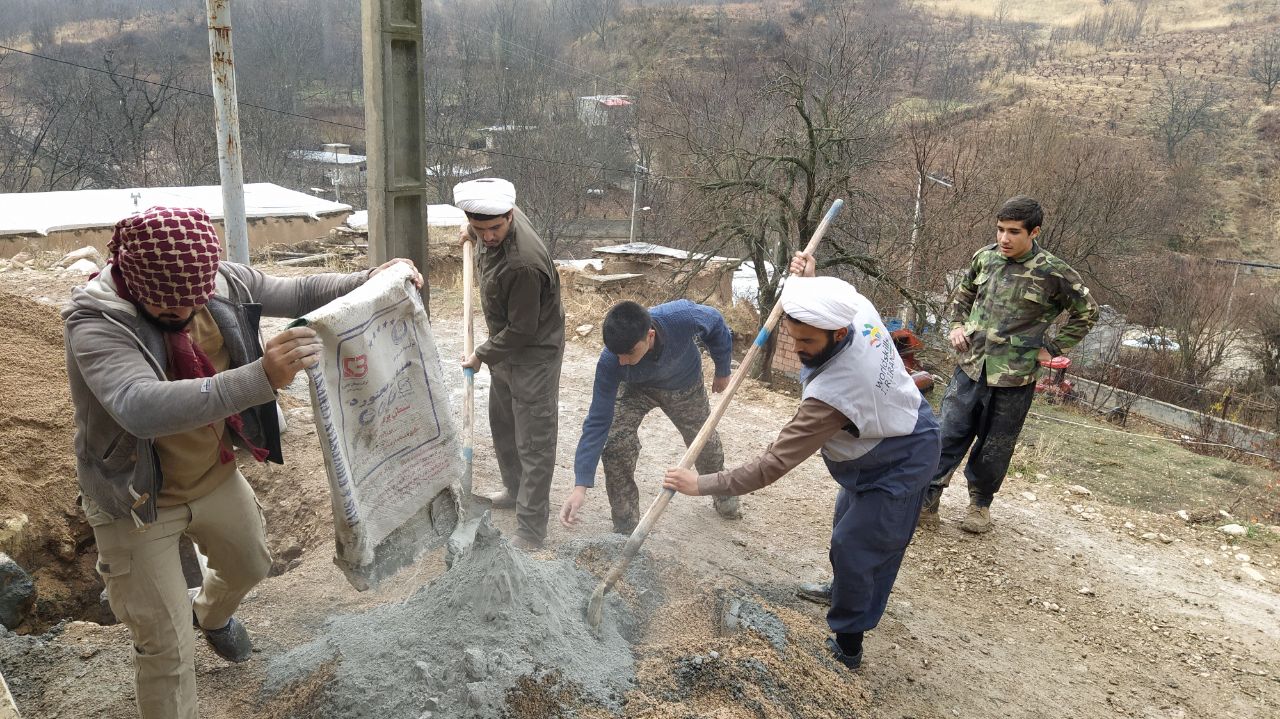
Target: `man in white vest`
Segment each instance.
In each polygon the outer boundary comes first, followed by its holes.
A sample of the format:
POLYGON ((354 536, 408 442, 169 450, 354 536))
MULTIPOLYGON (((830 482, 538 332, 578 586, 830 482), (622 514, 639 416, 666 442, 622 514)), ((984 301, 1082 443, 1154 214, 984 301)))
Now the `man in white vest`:
POLYGON ((879 624, 906 548, 915 529, 926 491, 940 458, 940 432, 933 413, 905 369, 887 329, 873 305, 846 282, 833 277, 814 277, 812 257, 798 252, 781 297, 784 318, 802 364, 803 399, 795 416, 780 432, 776 441, 757 459, 730 470, 700 476, 691 469, 669 468, 663 486, 686 495, 742 495, 771 484, 819 450, 839 487, 829 556, 833 570, 828 623, 835 636, 826 642, 834 657, 852 670, 861 666, 863 633, 879 624))

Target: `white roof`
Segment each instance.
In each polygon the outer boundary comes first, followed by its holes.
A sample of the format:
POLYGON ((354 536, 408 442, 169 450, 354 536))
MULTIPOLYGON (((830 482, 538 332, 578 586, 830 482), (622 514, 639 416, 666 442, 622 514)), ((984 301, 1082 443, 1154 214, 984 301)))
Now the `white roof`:
POLYGON ((622 106, 631 105, 630 96, 626 95, 594 95, 592 96, 580 96, 580 101, 596 102, 610 106, 622 106))
MULTIPOLYGON (((222 188, 215 186, 106 189, 53 192, 0 194, 0 235, 45 235, 57 231, 104 227, 112 227, 122 218, 153 206, 202 208, 212 219, 221 220, 223 216, 222 188), (131 196, 135 193, 139 195, 136 205, 131 196)), ((244 184, 246 215, 251 218, 301 216, 315 218, 324 215, 351 211, 351 206, 330 201, 268 183, 244 184)))
MULTIPOLYGON (((428 226, 461 226, 467 223, 464 211, 454 206, 446 204, 429 204, 428 209, 428 226)), ((368 210, 361 210, 352 213, 346 221, 346 225, 354 230, 361 232, 368 232, 368 210)))
MULTIPOLYGON (((703 259, 703 255, 682 250, 649 243, 633 242, 614 246, 594 248, 593 252, 620 255, 658 255, 684 260, 692 258, 703 259)), ((753 263, 745 260, 735 269, 732 279, 732 300, 735 305, 740 301, 755 302, 759 287, 753 263)), ((739 262, 736 258, 713 256, 709 261, 728 262, 739 262)), ((765 262, 766 276, 772 278, 774 271, 774 265, 765 262)))
MULTIPOLYGON (((758 279, 755 273, 755 266, 753 262, 749 261, 743 263, 735 270, 732 280, 732 301, 735 306, 740 300, 752 303, 756 302, 759 289, 758 279)), ((772 263, 765 262, 766 278, 772 278, 774 273, 774 267, 772 263)))
POLYGON ((368 231, 368 210, 359 210, 352 213, 345 222, 345 225, 356 231, 364 232, 368 231))
POLYGON ((506 125, 498 125, 479 128, 478 132, 496 133, 537 130, 537 126, 508 124, 506 125))
MULTIPOLYGON (((609 254, 628 255, 654 255, 665 256, 685 260, 692 258, 699 260, 705 259, 705 255, 649 243, 637 242, 632 242, 619 245, 604 247, 593 248, 593 252, 609 254)), ((729 262, 738 262, 737 258, 733 258, 717 256, 711 256, 708 261, 729 262)))
POLYGON ((321 150, 291 150, 288 155, 298 159, 323 163, 345 165, 366 163, 366 155, 348 154, 342 154, 321 150))
POLYGON ((465 212, 455 206, 448 204, 430 204, 428 207, 428 225, 435 226, 461 226, 467 224, 467 220, 465 212))

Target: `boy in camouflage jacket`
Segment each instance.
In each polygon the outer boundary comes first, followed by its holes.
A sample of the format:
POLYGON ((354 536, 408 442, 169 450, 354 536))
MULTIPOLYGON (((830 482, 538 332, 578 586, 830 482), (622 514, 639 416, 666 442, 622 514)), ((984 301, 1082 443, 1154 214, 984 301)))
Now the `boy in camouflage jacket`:
POLYGON ((920 523, 936 527, 941 496, 954 470, 973 445, 965 471, 970 498, 969 511, 960 528, 975 534, 992 529, 989 508, 1005 477, 1019 432, 1032 402, 1038 364, 1065 353, 1085 336, 1096 320, 1099 308, 1075 270, 1037 244, 1044 212, 1036 200, 1021 195, 1007 201, 997 215, 997 242, 976 252, 952 302, 949 342, 959 354, 957 367, 942 403, 942 456, 928 495, 920 523), (1065 311, 1069 317, 1054 338, 1045 336, 1053 321, 1065 311))

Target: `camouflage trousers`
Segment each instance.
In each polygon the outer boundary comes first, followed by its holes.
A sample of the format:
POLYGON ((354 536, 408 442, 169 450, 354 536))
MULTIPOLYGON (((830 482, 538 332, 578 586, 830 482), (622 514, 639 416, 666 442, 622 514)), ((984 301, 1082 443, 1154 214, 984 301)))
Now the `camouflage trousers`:
POLYGON ((1006 475, 1018 437, 1034 397, 1035 383, 1019 387, 992 387, 987 385, 985 370, 976 383, 961 368, 957 368, 941 404, 941 419, 942 445, 940 461, 927 496, 927 503, 932 503, 949 484, 951 475, 968 451, 969 457, 965 471, 971 503, 983 507, 990 506, 1006 475))
MULTIPOLYGON (((687 447, 694 439, 711 412, 704 383, 700 380, 691 387, 674 390, 664 390, 623 383, 616 403, 614 417, 602 455, 606 489, 610 503, 615 532, 630 534, 640 520, 639 491, 634 476, 641 445, 637 429, 650 411, 659 407, 677 428, 687 447)), ((723 448, 718 433, 713 431, 696 460, 695 467, 700 474, 719 472, 724 468, 723 448)), ((736 497, 715 497, 716 508, 725 516, 737 516, 736 497)), ((673 457, 670 464, 674 465, 677 458, 673 457)))

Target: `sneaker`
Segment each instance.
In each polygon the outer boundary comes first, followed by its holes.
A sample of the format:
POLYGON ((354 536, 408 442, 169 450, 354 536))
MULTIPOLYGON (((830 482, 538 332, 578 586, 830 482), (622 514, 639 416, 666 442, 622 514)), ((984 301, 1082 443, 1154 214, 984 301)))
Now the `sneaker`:
POLYGON ((843 651, 834 637, 828 637, 826 641, 826 646, 835 660, 839 662, 851 670, 856 670, 860 667, 863 656, 863 650, 859 649, 854 655, 847 654, 843 651))
POLYGON ((510 496, 506 490, 503 490, 498 492, 492 493, 486 496, 494 509, 509 509, 516 506, 516 501, 514 497, 510 496))
POLYGON ((719 515, 724 518, 734 520, 742 518, 739 497, 735 496, 713 496, 713 506, 719 515))
POLYGON ((544 541, 539 539, 532 539, 522 534, 516 534, 511 540, 512 546, 525 551, 535 551, 544 548, 544 541))
POLYGON ((970 504, 967 515, 960 525, 961 529, 969 533, 980 534, 988 532, 993 528, 989 507, 981 507, 970 504))
POLYGON ((796 587, 796 593, 800 598, 817 603, 830 605, 831 601, 831 582, 807 582, 801 584, 796 587))
POLYGON ((236 663, 244 662, 251 658, 253 649, 251 640, 243 624, 233 617, 224 628, 213 630, 201 629, 206 641, 217 655, 228 661, 236 663))

